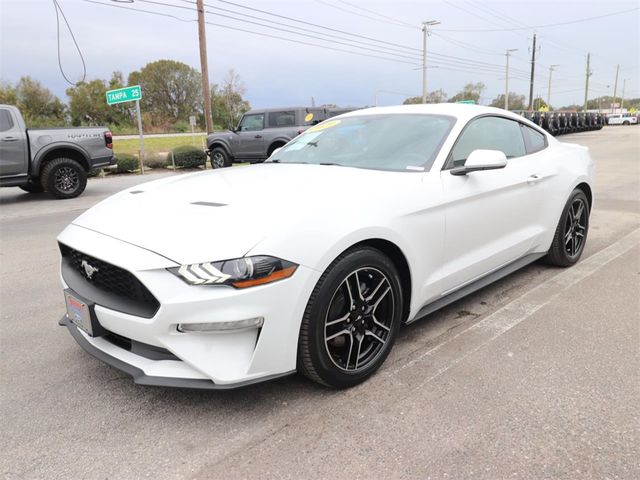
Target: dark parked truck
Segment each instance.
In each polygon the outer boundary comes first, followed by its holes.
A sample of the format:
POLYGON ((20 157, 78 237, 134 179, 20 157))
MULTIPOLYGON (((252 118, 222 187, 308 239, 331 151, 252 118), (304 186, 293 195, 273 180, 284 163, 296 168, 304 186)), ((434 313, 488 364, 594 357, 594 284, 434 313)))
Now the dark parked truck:
POLYGON ((113 153, 111 132, 105 127, 56 128, 42 129, 27 129, 20 111, 14 106, 0 105, 0 186, 16 186, 30 193, 47 191, 59 198, 73 198, 81 194, 86 186, 88 173, 91 169, 116 164, 116 159, 113 153))
POLYGON ((261 162, 268 158, 274 150, 281 147, 311 126, 338 114, 353 110, 348 108, 342 109, 319 107, 289 107, 254 110, 245 113, 236 127, 228 131, 211 133, 207 139, 208 151, 213 169, 230 166, 232 162, 261 162))

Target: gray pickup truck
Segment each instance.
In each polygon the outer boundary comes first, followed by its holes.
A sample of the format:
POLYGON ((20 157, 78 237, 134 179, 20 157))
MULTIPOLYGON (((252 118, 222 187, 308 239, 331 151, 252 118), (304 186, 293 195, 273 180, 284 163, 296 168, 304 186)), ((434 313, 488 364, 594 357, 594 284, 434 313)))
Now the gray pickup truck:
POLYGON ((8 105, 0 105, 0 186, 17 186, 26 191, 33 193, 47 191, 59 198, 73 198, 81 194, 86 186, 88 172, 92 169, 115 164, 116 160, 112 148, 112 133, 105 127, 95 127, 35 129, 27 129, 21 114, 16 107, 8 105))
POLYGON ((234 162, 261 162, 268 158, 274 150, 283 146, 289 141, 310 127, 328 118, 350 110, 351 109, 336 109, 321 107, 290 107, 286 108, 263 109, 250 111, 244 114, 236 128, 222 132, 214 132, 207 137, 208 152, 213 169, 230 166, 234 162))

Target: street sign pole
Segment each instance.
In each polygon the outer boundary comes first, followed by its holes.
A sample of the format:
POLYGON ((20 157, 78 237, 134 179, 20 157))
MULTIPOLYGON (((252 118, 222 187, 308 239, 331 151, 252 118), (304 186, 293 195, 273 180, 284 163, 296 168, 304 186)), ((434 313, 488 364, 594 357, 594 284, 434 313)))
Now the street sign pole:
POLYGON ((140 100, 142 97, 142 91, 140 85, 135 85, 108 91, 105 93, 106 99, 108 105, 112 105, 122 103, 135 101, 136 105, 136 113, 140 139, 139 159, 140 173, 144 175, 144 142, 140 104, 140 100))
POLYGON ((140 105, 140 101, 136 99, 136 110, 138 127, 139 131, 140 141, 139 159, 140 167, 140 173, 144 175, 144 142, 142 124, 140 105))

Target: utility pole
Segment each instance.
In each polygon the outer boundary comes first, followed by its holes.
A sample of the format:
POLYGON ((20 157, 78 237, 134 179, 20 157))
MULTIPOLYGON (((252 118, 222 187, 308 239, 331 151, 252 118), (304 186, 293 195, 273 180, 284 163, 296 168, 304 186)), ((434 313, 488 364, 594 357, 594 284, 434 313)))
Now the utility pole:
POLYGON ((627 79, 623 79, 622 93, 621 100, 620 112, 621 114, 624 107, 625 90, 627 80, 630 80, 630 78, 625 78, 627 79))
POLYGON ((611 113, 614 113, 616 96, 617 92, 617 86, 619 71, 619 63, 616 68, 616 74, 615 78, 614 89, 613 98, 611 106, 611 113))
POLYGON ((507 110, 509 109, 508 105, 509 91, 509 60, 511 53, 516 51, 519 49, 507 49, 506 52, 506 71, 505 86, 505 90, 504 109, 507 110))
POLYGON ((533 39, 532 51, 531 68, 530 82, 529 103, 528 110, 532 112, 533 106, 533 96, 534 84, 535 66, 536 44, 536 35, 534 32, 533 39))
POLYGON ((559 66, 558 64, 554 64, 549 67, 549 83, 548 88, 547 103, 548 107, 550 105, 551 89, 552 72, 553 72, 555 67, 559 66))
POLYGON ((440 22, 435 20, 422 22, 423 42, 422 74, 422 103, 426 105, 427 95, 427 47, 428 27, 440 24, 440 22))
POLYGON ((587 54, 586 74, 585 89, 584 106, 583 111, 585 111, 586 113, 587 107, 588 95, 589 81, 589 77, 590 77, 592 73, 590 70, 590 53, 587 54))
POLYGON ((202 89, 204 104, 204 114, 207 133, 211 133, 213 131, 211 110, 210 90, 206 44, 206 36, 203 0, 197 0, 197 7, 198 29, 202 84, 202 89))

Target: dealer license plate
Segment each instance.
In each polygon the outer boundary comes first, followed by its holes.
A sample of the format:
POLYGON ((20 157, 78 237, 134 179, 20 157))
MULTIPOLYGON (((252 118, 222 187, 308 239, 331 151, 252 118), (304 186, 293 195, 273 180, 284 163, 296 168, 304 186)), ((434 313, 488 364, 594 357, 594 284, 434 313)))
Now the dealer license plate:
POLYGON ((71 322, 91 336, 93 336, 93 331, 90 311, 87 304, 66 291, 65 294, 65 298, 67 310, 67 316, 71 322))

